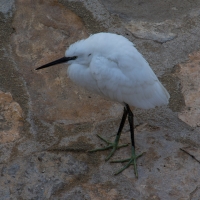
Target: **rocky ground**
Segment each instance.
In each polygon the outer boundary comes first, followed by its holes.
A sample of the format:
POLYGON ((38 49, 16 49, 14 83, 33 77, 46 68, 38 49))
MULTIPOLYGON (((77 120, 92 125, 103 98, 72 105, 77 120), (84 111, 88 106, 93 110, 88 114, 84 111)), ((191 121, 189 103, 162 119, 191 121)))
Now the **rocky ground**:
MULTIPOLYGON (((162 1, 156 0, 152 1, 138 0, 134 1, 104 0, 51 0, 47 1, 37 0, 0 0, 0 7, 0 154, 0 199, 33 199, 37 200, 50 199, 103 200, 200 200, 200 65, 200 0, 162 1), (138 153, 146 152, 138 161, 138 167, 139 179, 135 178, 132 166, 117 176, 112 174, 124 165, 104 161, 108 151, 93 153, 87 151, 105 144, 95 136, 99 134, 109 139, 113 139, 118 127, 123 109, 120 104, 108 101, 77 86, 66 77, 66 65, 58 66, 40 71, 33 70, 38 66, 63 56, 65 50, 70 44, 91 34, 104 31, 120 34, 131 40, 148 61, 163 84, 168 90, 171 96, 169 106, 148 110, 134 109, 136 120, 136 144, 138 153)), ((130 154, 130 146, 119 150, 112 159, 127 158, 130 154)), ((129 129, 127 124, 120 140, 124 143, 130 143, 129 129)))

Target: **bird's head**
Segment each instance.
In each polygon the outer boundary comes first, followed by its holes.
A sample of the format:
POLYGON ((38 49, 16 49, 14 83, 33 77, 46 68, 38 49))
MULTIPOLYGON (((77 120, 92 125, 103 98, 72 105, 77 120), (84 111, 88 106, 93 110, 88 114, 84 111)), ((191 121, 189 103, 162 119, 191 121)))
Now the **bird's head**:
POLYGON ((93 45, 90 45, 88 42, 88 40, 80 40, 71 45, 70 46, 66 51, 65 53, 65 57, 76 57, 76 59, 68 61, 68 64, 74 64, 74 63, 82 65, 89 66, 90 63, 92 58, 93 52, 93 45))
POLYGON ((70 46, 67 50, 66 49, 65 56, 61 58, 46 64, 41 66, 35 69, 37 70, 49 67, 55 65, 65 63, 70 65, 71 64, 77 64, 89 66, 89 64, 91 60, 92 56, 92 52, 91 48, 87 48, 85 45, 85 40, 81 40, 71 45, 70 46))

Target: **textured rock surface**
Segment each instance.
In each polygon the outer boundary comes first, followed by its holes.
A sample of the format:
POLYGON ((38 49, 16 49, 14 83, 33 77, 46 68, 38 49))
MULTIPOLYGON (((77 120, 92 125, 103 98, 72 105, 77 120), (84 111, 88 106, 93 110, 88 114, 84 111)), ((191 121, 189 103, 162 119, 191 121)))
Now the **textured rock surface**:
POLYGON ((12 97, 10 93, 4 93, 0 91, 0 143, 5 143, 12 142, 18 139, 19 139, 20 135, 19 136, 20 128, 22 126, 22 122, 23 116, 22 110, 18 103, 13 101, 12 97))
POLYGON ((179 114, 179 118, 185 122, 186 123, 193 127, 200 126, 200 52, 195 52, 194 54, 190 55, 189 59, 186 63, 180 64, 178 75, 181 81, 182 91, 182 92, 184 96, 186 108, 179 114))
MULTIPOLYGON (((0 139, 0 199, 76 199, 141 200, 198 200, 200 195, 200 175, 199 152, 200 131, 199 126, 199 81, 200 17, 200 4, 198 0, 190 1, 160 1, 146 2, 142 1, 66 0, 35 1, 27 0, 6 1, 2 0, 0 4, 0 139), (102 31, 120 33, 132 41, 148 61, 170 93, 171 97, 169 106, 148 110, 133 109, 136 119, 136 141, 137 153, 146 152, 138 161, 139 180, 135 178, 132 166, 116 177, 112 174, 124 165, 105 162, 104 160, 108 152, 87 153, 88 150, 106 145, 94 135, 99 134, 113 141, 119 125, 122 111, 121 105, 108 101, 73 84, 66 76, 66 65, 57 66, 37 72, 35 68, 54 59, 62 57, 66 48, 73 42, 86 37, 90 34, 102 31)), ((130 154, 130 146, 119 150, 112 159, 128 158, 130 154)), ((129 128, 126 124, 121 140, 122 143, 130 143, 129 128)))
POLYGON ((172 40, 177 36, 176 34, 171 32, 171 30, 168 30, 171 25, 171 21, 167 21, 160 23, 142 22, 143 21, 136 22, 138 21, 130 21, 126 26, 127 29, 132 32, 135 37, 144 39, 156 41, 162 43, 172 40))

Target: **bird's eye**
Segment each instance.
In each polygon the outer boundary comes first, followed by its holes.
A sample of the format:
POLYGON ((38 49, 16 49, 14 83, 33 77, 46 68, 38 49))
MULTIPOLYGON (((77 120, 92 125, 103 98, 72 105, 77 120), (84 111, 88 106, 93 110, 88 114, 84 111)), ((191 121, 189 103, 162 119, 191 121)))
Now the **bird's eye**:
POLYGON ((88 54, 88 57, 92 55, 90 54, 92 53, 88 54))

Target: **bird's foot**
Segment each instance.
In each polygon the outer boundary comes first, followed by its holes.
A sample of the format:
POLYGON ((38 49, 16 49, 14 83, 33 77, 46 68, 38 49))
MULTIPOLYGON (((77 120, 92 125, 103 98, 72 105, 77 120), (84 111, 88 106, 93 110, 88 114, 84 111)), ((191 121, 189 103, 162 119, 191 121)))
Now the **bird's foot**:
POLYGON ((105 161, 108 161, 114 154, 117 149, 128 146, 128 144, 123 144, 118 146, 119 138, 117 135, 116 138, 114 142, 113 143, 105 139, 99 135, 97 134, 98 137, 106 143, 107 143, 107 146, 103 148, 98 148, 93 150, 87 151, 90 152, 103 151, 108 149, 112 149, 110 153, 106 158, 105 161))
POLYGON ((125 166, 115 173, 114 175, 117 175, 126 169, 131 165, 135 166, 134 167, 134 171, 136 178, 138 178, 137 165, 136 161, 138 161, 136 160, 144 154, 144 153, 137 155, 135 153, 134 147, 132 150, 132 154, 131 158, 125 159, 123 160, 111 161, 111 163, 121 163, 128 162, 125 166))

